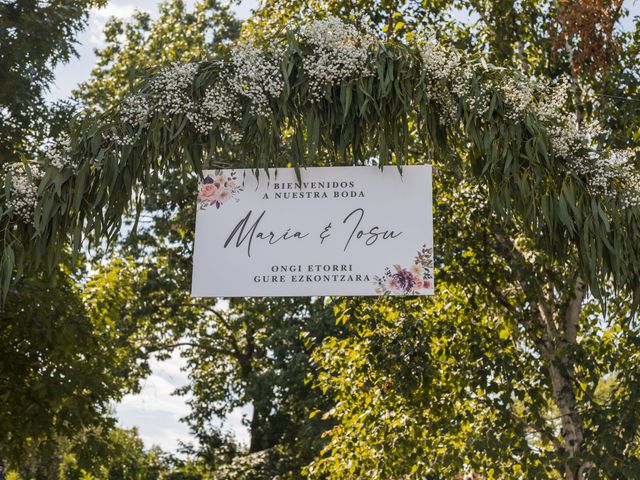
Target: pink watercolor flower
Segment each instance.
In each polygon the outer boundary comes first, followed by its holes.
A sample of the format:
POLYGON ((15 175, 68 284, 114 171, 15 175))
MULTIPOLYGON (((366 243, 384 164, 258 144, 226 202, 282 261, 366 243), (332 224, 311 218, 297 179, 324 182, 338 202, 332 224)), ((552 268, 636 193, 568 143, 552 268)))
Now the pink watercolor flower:
POLYGON ((228 200, 235 197, 235 194, 243 190, 237 183, 236 173, 233 171, 228 174, 224 174, 218 173, 214 176, 207 175, 204 179, 199 188, 198 197, 201 209, 205 209, 212 206, 219 208, 228 200))
POLYGON ((225 188, 221 188, 223 189, 220 189, 218 194, 217 197, 217 201, 222 204, 223 203, 230 198, 231 194, 230 190, 225 188))
POLYGON ((201 202, 213 202, 218 200, 219 192, 219 184, 211 183, 213 184, 204 184, 201 189, 199 193, 199 198, 201 202))

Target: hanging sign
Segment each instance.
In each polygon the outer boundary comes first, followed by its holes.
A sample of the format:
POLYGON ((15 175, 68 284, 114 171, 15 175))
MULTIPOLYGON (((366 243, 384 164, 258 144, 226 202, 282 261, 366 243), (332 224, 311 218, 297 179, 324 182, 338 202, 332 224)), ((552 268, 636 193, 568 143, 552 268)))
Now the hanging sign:
POLYGON ((294 169, 273 169, 256 173, 251 170, 206 170, 198 192, 192 293, 194 297, 369 295, 433 295, 432 171, 430 166, 404 166, 401 173, 396 167, 329 167, 302 169, 299 181, 294 169))

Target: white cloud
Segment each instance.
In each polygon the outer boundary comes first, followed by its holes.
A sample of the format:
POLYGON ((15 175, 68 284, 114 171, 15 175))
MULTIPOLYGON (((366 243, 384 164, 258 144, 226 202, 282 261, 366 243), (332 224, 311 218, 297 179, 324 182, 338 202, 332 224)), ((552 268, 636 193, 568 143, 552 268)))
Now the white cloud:
POLYGON ((185 363, 175 351, 171 358, 161 362, 156 361, 152 362, 152 375, 143 381, 140 393, 126 396, 114 408, 121 427, 128 428, 137 427, 140 435, 146 446, 158 445, 165 450, 173 452, 177 450, 179 441, 192 442, 193 438, 188 427, 179 420, 190 412, 186 401, 188 397, 174 395, 175 389, 187 383, 187 376, 181 369, 185 363))
POLYGON ((250 434, 248 428, 244 425, 242 423, 243 418, 252 415, 252 410, 251 406, 243 406, 235 409, 229 414, 226 420, 222 425, 223 430, 231 433, 235 436, 236 440, 245 446, 248 446, 250 441, 250 434))
POLYGON ((91 9, 90 14, 96 18, 107 19, 111 17, 125 18, 130 16, 137 10, 145 10, 137 3, 118 4, 114 2, 109 2, 105 7, 95 7, 91 9))
MULTIPOLYGON (((173 395, 176 389, 188 383, 188 375, 182 370, 186 363, 177 350, 170 358, 164 361, 155 361, 151 362, 152 374, 142 382, 140 393, 125 396, 114 408, 120 426, 126 428, 136 427, 146 446, 159 445, 164 451, 176 452, 180 441, 186 443, 195 441, 186 424, 179 420, 191 411, 186 403, 190 396, 181 396, 173 395)), ((242 423, 243 417, 251 414, 251 408, 246 406, 232 411, 225 421, 219 423, 224 431, 232 433, 238 441, 245 445, 249 442, 249 431, 242 423)))
POLYGON ((150 12, 144 6, 146 2, 148 7, 148 2, 137 1, 133 2, 122 3, 111 1, 106 6, 99 8, 95 7, 90 10, 89 19, 89 25, 90 41, 92 45, 99 48, 104 46, 104 38, 103 31, 107 21, 112 17, 123 19, 129 19, 136 11, 143 11, 150 12))

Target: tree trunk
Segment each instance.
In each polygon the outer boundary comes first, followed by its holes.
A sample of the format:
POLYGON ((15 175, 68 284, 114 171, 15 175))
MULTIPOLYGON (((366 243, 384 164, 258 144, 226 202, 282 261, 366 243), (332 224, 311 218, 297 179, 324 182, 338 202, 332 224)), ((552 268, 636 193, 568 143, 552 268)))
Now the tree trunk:
POLYGON ((577 405, 573 375, 575 368, 569 352, 576 344, 579 321, 579 317, 586 290, 584 282, 578 277, 575 282, 574 292, 570 300, 560 310, 560 315, 554 315, 549 303, 540 306, 540 317, 544 325, 544 345, 542 349, 543 356, 549 373, 554 401, 559 411, 561 426, 561 433, 566 459, 564 463, 564 472, 565 480, 582 480, 585 473, 591 467, 591 463, 581 463, 579 458, 583 440, 583 423, 577 405))
POLYGON ((559 410, 561 419, 563 444, 567 459, 565 462, 565 480, 580 480, 575 460, 580 451, 580 449, 583 439, 583 427, 581 418, 576 408, 576 400, 571 380, 566 372, 567 365, 557 366, 553 360, 549 363, 549 369, 552 385, 552 390, 555 402, 559 410))

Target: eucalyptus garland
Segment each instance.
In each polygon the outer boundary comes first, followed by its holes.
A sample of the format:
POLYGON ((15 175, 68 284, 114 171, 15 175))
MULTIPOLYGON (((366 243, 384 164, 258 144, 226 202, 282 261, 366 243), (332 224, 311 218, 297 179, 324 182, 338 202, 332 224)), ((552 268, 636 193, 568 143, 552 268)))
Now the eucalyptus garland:
POLYGON ((489 188, 491 205, 559 261, 571 252, 578 252, 580 273, 597 294, 598 284, 609 279, 617 286, 636 290, 640 276, 640 174, 635 150, 611 152, 597 142, 600 134, 596 126, 580 126, 567 110, 568 83, 551 86, 530 81, 519 74, 488 64, 483 58, 468 56, 424 36, 407 43, 384 41, 366 29, 329 16, 260 45, 247 42, 233 46, 213 61, 169 65, 140 80, 138 87, 113 110, 95 115, 79 114, 70 125, 68 135, 42 148, 41 158, 4 168, 4 188, 0 195, 0 226, 3 240, 1 286, 5 296, 12 281, 25 268, 52 268, 71 238, 76 251, 85 238, 111 239, 119 233, 123 216, 130 208, 133 197, 146 185, 167 176, 199 174, 203 168, 254 168, 258 174, 267 167, 348 164, 399 165, 423 162, 447 162, 464 152, 465 164, 489 188))

